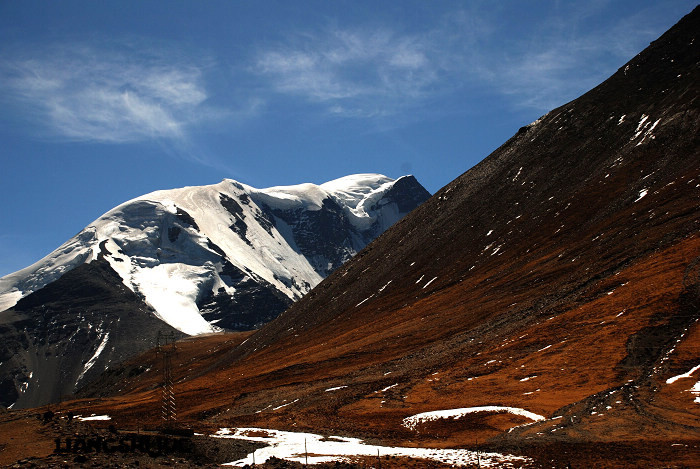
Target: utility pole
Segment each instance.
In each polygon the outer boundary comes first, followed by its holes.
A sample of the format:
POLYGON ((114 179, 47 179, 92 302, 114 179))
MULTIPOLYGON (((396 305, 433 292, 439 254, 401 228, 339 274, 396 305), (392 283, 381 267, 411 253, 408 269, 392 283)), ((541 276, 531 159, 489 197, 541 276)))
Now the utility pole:
POLYGON ((477 461, 478 467, 479 469, 481 468, 480 451, 480 450, 478 446, 478 439, 476 439, 475 442, 476 449, 477 451, 477 461))
POLYGON ((159 330, 157 338, 156 354, 162 357, 163 372, 162 399, 161 413, 165 429, 174 427, 177 419, 172 371, 172 356, 176 353, 176 349, 174 333, 163 334, 159 330))

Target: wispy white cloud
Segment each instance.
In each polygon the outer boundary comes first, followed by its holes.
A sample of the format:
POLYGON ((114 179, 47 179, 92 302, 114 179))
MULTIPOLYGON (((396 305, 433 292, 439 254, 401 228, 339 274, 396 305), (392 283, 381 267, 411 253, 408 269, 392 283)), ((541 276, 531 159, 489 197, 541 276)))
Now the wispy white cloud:
POLYGON ((54 136, 70 140, 119 143, 153 140, 184 141, 202 124, 244 122, 261 115, 268 105, 292 97, 287 103, 309 105, 326 115, 394 123, 436 116, 479 102, 484 93, 500 94, 511 107, 546 111, 576 97, 605 78, 659 33, 649 14, 631 14, 604 28, 578 27, 577 21, 604 14, 608 0, 602 0, 581 6, 563 6, 540 20, 513 35, 509 29, 518 21, 490 2, 468 4, 468 8, 427 19, 422 30, 403 30, 399 24, 369 27, 333 28, 299 31, 273 44, 249 44, 255 56, 243 67, 240 57, 217 57, 231 64, 233 72, 224 79, 216 60, 177 51, 145 47, 141 44, 56 45, 45 51, 24 51, 12 57, 0 57, 0 99, 22 102, 17 112, 28 115, 54 136))
POLYGON ((533 109, 542 112, 548 111, 577 97, 600 83, 663 32, 654 21, 655 15, 649 11, 635 12, 612 23, 594 28, 590 26, 583 27, 578 23, 593 16, 604 16, 608 1, 598 1, 587 4, 575 4, 562 9, 558 15, 542 18, 537 30, 538 34, 530 40, 509 48, 497 49, 488 46, 479 52, 477 60, 480 65, 476 70, 478 76, 517 107, 533 109))
POLYGON ((472 96, 485 90, 500 95, 515 108, 533 109, 544 112, 573 99, 602 81, 659 34, 658 25, 651 25, 648 14, 631 14, 612 24, 596 27, 577 24, 593 17, 604 17, 609 1, 603 0, 585 5, 565 5, 514 35, 508 30, 515 25, 502 21, 500 8, 483 8, 452 12, 425 30, 407 33, 386 27, 370 29, 330 29, 299 34, 277 45, 260 50, 251 69, 277 93, 302 99, 320 106, 327 114, 356 118, 396 117, 406 115, 444 98, 453 102, 463 96, 472 96))
POLYGON ((346 30, 337 29, 318 34, 305 34, 294 39, 290 43, 262 51, 255 61, 253 72, 265 78, 275 91, 322 104, 330 114, 358 117, 368 117, 393 114, 419 100, 428 93, 428 88, 439 81, 440 66, 434 55, 434 45, 428 37, 395 34, 388 29, 366 30, 346 30))
POLYGON ((2 89, 6 99, 15 99, 23 104, 22 111, 46 126, 45 131, 53 136, 70 140, 117 143, 135 142, 153 139, 184 139, 193 125, 219 112, 205 104, 208 97, 202 75, 203 65, 197 65, 195 61, 185 61, 163 51, 149 51, 107 47, 91 47, 72 45, 57 45, 46 51, 24 51, 21 58, 7 59, 0 66, 2 77, 2 89))
POLYGON ((480 73, 498 93, 504 96, 515 106, 521 108, 529 108, 544 112, 570 101, 594 86, 608 76, 612 70, 595 66, 595 56, 598 52, 594 50, 586 53, 576 49, 573 44, 561 44, 537 50, 525 50, 502 57, 500 61, 492 61, 486 66, 480 69, 480 73))

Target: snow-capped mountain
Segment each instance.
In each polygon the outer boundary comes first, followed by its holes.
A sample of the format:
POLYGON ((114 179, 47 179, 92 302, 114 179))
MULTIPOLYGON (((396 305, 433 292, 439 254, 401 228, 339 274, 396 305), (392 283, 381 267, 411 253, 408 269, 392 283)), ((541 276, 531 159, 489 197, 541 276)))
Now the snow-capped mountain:
MULTIPOLYGON (((10 363, 0 364, 0 379, 9 372, 16 388, 31 387, 33 368, 41 367, 17 356, 27 352, 42 334, 51 334, 59 316, 61 328, 78 331, 87 328, 100 332, 86 336, 74 359, 82 371, 71 368, 68 391, 89 371, 97 373, 105 368, 111 359, 122 359, 134 351, 128 340, 111 349, 117 323, 123 322, 126 309, 157 318, 138 340, 154 337, 157 327, 171 328, 192 336, 224 329, 248 330, 271 320, 394 223, 430 196, 412 175, 395 180, 379 174, 357 174, 318 185, 306 184, 259 189, 228 179, 214 185, 158 191, 133 199, 110 210, 38 263, 0 279, 0 306, 1 312, 0 337, 6 339, 2 357, 13 358, 12 371, 1 369, 10 363), (53 284, 82 285, 88 277, 92 283, 101 278, 111 287, 121 283, 120 290, 109 291, 109 301, 143 303, 138 307, 122 308, 108 319, 95 312, 104 307, 106 299, 98 295, 78 314, 77 305, 84 303, 94 290, 68 287, 74 294, 66 296, 66 287, 46 289, 53 284), (24 341, 9 339, 17 336, 20 322, 24 332, 28 316, 39 318, 29 328, 24 341)), ((66 338, 60 334, 51 344, 63 343, 66 338)), ((63 350, 62 355, 76 355, 63 350)))
POLYGON ((153 307, 158 317, 182 332, 190 335, 216 331, 218 327, 247 329, 266 319, 252 323, 228 317, 225 305, 250 292, 252 286, 265 290, 284 307, 299 298, 378 235, 429 196, 411 175, 395 180, 376 174, 361 174, 344 177, 321 185, 305 184, 258 189, 227 179, 216 185, 158 191, 133 199, 109 211, 45 258, 31 266, 0 279, 0 309, 9 309, 21 298, 38 290, 79 265, 104 258, 119 275, 126 286, 153 307))

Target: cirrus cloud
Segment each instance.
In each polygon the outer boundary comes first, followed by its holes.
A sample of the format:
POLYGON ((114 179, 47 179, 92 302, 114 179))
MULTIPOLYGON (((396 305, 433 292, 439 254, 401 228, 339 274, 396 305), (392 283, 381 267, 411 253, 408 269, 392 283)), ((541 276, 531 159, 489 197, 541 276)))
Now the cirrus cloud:
POLYGON ((440 65, 435 56, 435 46, 428 37, 393 34, 389 29, 379 29, 372 31, 335 30, 319 34, 305 34, 288 44, 272 47, 259 53, 252 70, 264 79, 277 93, 295 96, 311 102, 324 104, 328 113, 350 117, 370 117, 393 114, 420 101, 429 94, 429 87, 439 83, 440 65))
POLYGON ((21 103, 23 113, 45 126, 45 131, 54 136, 70 140, 110 143, 127 143, 155 139, 186 139, 188 129, 199 121, 217 112, 205 104, 208 96, 203 81, 202 70, 203 66, 184 61, 162 51, 137 51, 133 48, 97 47, 61 45, 42 52, 24 52, 21 59, 6 59, 0 66, 5 97, 21 103))
POLYGON ((451 108, 459 101, 465 106, 485 92, 501 96, 511 109, 545 112, 578 96, 606 78, 663 30, 647 10, 600 23, 610 2, 602 0, 584 5, 566 5, 524 26, 509 16, 505 22, 497 9, 474 6, 468 10, 458 10, 426 24, 426 29, 402 32, 387 25, 370 28, 332 28, 292 33, 278 43, 259 48, 250 70, 261 79, 267 91, 316 105, 326 114, 351 118, 390 117, 392 121, 410 119, 419 114, 425 116, 429 109, 438 113, 440 108, 451 108), (513 33, 512 28, 525 30, 513 33))

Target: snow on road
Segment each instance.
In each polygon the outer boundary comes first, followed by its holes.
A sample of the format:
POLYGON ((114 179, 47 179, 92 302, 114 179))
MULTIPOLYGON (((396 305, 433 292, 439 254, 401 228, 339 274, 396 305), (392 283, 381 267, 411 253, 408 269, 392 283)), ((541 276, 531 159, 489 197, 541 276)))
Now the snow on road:
POLYGON ((400 456, 432 460, 458 466, 475 465, 480 463, 481 467, 496 467, 500 468, 519 467, 529 460, 525 458, 497 453, 479 453, 463 449, 448 449, 414 448, 381 446, 365 444, 361 439, 334 436, 326 437, 316 434, 291 432, 254 428, 242 428, 234 429, 222 428, 212 437, 223 438, 234 438, 265 443, 269 445, 250 454, 244 458, 224 465, 241 467, 251 463, 260 464, 273 457, 304 463, 308 453, 308 464, 316 464, 337 461, 346 461, 359 456, 376 457, 378 453, 382 456, 400 456))

